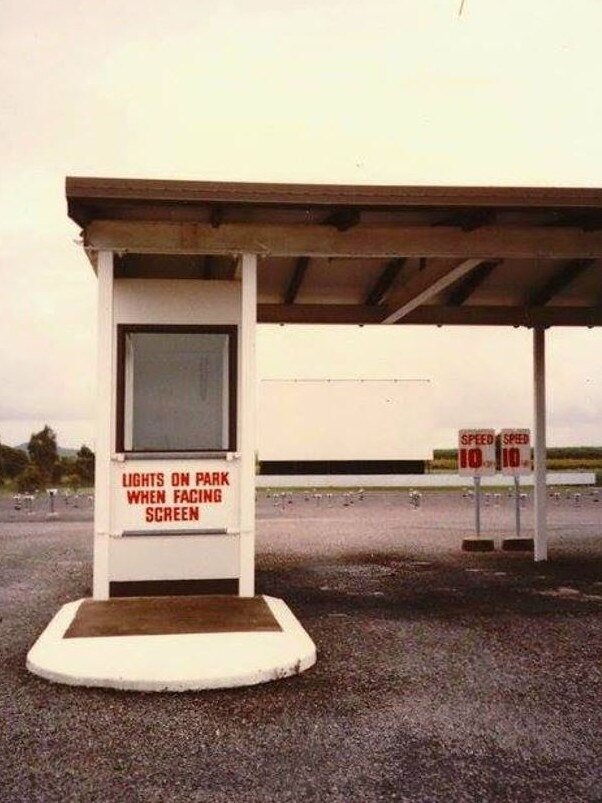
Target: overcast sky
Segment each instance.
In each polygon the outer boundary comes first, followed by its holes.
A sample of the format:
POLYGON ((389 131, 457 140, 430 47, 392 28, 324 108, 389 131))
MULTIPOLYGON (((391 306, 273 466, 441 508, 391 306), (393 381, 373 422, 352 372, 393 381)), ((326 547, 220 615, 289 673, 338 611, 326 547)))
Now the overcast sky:
MULTIPOLYGON (((95 278, 75 240, 79 230, 66 218, 64 175, 338 183, 602 186, 602 1, 593 0, 467 0, 459 17, 460 0, 230 0, 0 0, 0 437, 9 444, 27 439, 31 430, 48 421, 58 430, 62 445, 91 441, 94 398, 95 278)), ((525 330, 472 329, 265 327, 259 338, 260 369, 263 376, 432 378, 437 445, 453 445, 458 426, 531 426, 531 335, 525 330)), ((552 444, 602 444, 602 331, 553 331, 549 335, 549 436, 552 444)))

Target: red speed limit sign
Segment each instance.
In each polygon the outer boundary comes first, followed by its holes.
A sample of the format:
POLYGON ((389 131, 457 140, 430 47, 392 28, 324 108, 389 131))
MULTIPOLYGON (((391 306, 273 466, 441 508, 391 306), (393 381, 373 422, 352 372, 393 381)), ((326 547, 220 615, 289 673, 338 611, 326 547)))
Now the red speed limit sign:
POLYGON ((460 474, 474 477, 494 475, 496 471, 495 438, 495 431, 491 429, 464 429, 459 431, 458 452, 458 466, 460 474))
POLYGON ((530 429, 503 429, 500 433, 501 461, 501 469, 503 474, 516 476, 532 473, 531 454, 530 429))

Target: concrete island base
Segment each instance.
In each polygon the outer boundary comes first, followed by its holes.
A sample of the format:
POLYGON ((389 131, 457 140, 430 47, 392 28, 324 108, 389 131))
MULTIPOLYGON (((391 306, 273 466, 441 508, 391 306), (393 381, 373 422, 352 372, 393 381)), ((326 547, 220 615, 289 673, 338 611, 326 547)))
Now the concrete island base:
POLYGON ((316 662, 316 649, 313 642, 284 601, 270 597, 262 597, 280 627, 277 631, 217 632, 202 632, 153 635, 126 635, 65 638, 84 600, 74 601, 63 606, 54 617, 29 652, 26 664, 29 671, 50 681, 64 684, 138 691, 182 691, 227 688, 258 684, 295 675, 311 667, 316 662))

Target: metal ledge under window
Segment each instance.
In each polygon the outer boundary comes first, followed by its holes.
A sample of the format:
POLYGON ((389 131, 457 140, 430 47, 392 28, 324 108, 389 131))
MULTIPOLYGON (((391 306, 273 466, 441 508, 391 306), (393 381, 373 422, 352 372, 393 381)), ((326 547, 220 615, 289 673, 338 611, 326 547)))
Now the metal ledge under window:
POLYGON ((156 537, 179 536, 196 536, 219 535, 238 535, 238 532, 232 532, 225 528, 209 528, 205 529, 198 529, 160 530, 155 531, 151 530, 124 530, 121 535, 123 537, 156 537))
POLYGON ((237 458, 239 454, 235 452, 225 451, 194 451, 190 452, 131 452, 119 453, 113 457, 115 461, 144 460, 202 460, 207 459, 224 460, 229 461, 237 458))

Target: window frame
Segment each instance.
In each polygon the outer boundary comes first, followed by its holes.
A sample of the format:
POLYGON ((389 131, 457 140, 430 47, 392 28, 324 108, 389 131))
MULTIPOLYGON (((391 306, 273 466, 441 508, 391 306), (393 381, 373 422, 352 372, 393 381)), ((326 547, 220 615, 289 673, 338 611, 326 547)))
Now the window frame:
POLYGON ((238 372, 238 325, 139 324, 117 324, 117 371, 116 394, 116 452, 123 455, 144 454, 154 455, 167 454, 191 454, 224 453, 236 451, 237 447, 238 372), (127 335, 132 333, 169 334, 218 334, 227 336, 228 352, 228 448, 206 450, 192 449, 125 449, 126 368, 126 343, 127 335))

